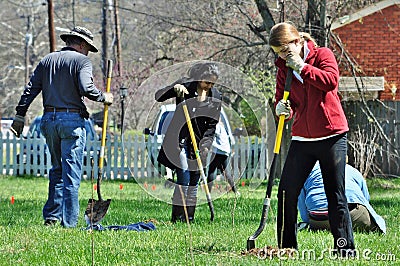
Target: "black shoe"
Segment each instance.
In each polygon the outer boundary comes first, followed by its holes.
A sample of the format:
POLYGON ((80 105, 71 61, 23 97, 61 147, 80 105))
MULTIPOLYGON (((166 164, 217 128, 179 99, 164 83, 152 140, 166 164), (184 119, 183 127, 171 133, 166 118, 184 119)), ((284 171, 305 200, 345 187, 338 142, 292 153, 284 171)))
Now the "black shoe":
POLYGON ((174 223, 182 221, 184 215, 184 211, 183 206, 176 205, 172 205, 172 213, 171 222, 174 223))
POLYGON ((341 259, 351 259, 358 258, 359 254, 357 250, 356 249, 352 249, 340 248, 341 249, 336 248, 331 251, 331 256, 343 258, 341 259))
POLYGON ((187 207, 188 219, 190 223, 194 222, 194 218, 196 206, 189 206, 187 207))
POLYGON ((52 226, 57 224, 58 220, 50 219, 46 219, 44 223, 45 226, 52 226))
POLYGON ((340 252, 340 256, 343 258, 351 259, 352 258, 358 258, 357 250, 355 249, 340 249, 339 252, 340 252))

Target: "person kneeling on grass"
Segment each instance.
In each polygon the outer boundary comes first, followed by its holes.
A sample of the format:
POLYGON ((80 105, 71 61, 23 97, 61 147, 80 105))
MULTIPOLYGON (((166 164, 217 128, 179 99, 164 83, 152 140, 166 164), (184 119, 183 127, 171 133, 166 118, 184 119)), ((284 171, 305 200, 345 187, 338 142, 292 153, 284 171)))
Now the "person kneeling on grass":
MULTIPOLYGON (((370 196, 368 191, 367 184, 361 173, 350 165, 346 164, 345 173, 345 193, 347 200, 351 218, 353 229, 360 232, 375 232, 386 233, 386 227, 384 219, 377 214, 369 202, 370 196)), ((303 226, 308 224, 311 230, 330 230, 330 226, 328 218, 328 204, 324 189, 320 166, 317 162, 308 177, 304 185, 298 198, 298 208, 303 222, 298 225, 303 226)))

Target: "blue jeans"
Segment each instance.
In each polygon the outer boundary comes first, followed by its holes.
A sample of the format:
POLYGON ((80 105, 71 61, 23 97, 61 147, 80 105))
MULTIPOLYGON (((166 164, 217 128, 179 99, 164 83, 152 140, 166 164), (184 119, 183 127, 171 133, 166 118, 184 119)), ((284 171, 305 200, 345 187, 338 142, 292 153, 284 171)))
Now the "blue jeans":
POLYGON ((176 168, 177 180, 172 199, 174 205, 183 206, 183 200, 185 201, 185 206, 195 206, 197 201, 197 197, 198 185, 200 177, 199 171, 190 171, 188 165, 187 150, 186 146, 182 148, 179 156, 180 162, 180 167, 176 168), (181 193, 181 189, 183 194, 183 199, 181 193))
POLYGON ((60 221, 62 226, 67 227, 76 227, 78 221, 79 209, 78 191, 80 186, 82 171, 84 149, 86 142, 86 133, 84 119, 78 113, 56 112, 45 112, 42 118, 40 127, 43 135, 45 136, 47 145, 51 156, 52 167, 49 172, 49 177, 48 198, 43 210, 43 218, 46 220, 56 220, 60 221))

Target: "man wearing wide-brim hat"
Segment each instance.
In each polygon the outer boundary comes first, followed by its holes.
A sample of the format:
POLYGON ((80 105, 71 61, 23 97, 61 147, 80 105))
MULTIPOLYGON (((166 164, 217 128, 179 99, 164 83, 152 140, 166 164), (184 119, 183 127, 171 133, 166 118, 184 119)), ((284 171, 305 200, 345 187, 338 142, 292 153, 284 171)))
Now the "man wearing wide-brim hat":
POLYGON ((49 172, 48 198, 43 210, 44 225, 51 226, 60 223, 64 228, 76 227, 79 214, 78 192, 82 173, 83 157, 86 141, 85 119, 90 118, 84 101, 85 97, 93 101, 110 104, 114 101, 111 93, 103 92, 97 88, 93 82, 92 64, 88 56, 89 52, 99 52, 93 41, 93 35, 87 28, 76 26, 68 33, 61 34, 60 38, 67 44, 62 50, 50 53, 43 58, 36 67, 24 91, 16 108, 16 114, 11 129, 18 138, 21 134, 24 126, 25 116, 30 105, 37 95, 42 91, 43 105, 43 115, 41 119, 41 131, 45 138, 51 157, 52 167, 49 172))
POLYGON ((93 34, 87 29, 83 27, 77 26, 76 26, 68 33, 61 34, 60 37, 63 41, 65 41, 68 46, 70 41, 71 40, 80 39, 85 41, 89 46, 89 51, 96 53, 98 52, 98 50, 93 41, 93 34))

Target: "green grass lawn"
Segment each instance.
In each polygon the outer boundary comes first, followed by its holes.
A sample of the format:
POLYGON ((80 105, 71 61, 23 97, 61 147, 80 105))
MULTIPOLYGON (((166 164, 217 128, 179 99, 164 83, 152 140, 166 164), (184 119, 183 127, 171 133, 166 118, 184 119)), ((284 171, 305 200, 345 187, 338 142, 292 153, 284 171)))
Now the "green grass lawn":
MULTIPOLYGON (((297 259, 277 258, 271 259, 254 255, 243 255, 248 237, 253 234, 259 225, 265 186, 250 191, 247 186, 239 188, 242 196, 236 200, 232 193, 226 194, 214 201, 215 215, 214 223, 209 221, 210 214, 206 203, 198 206, 194 223, 189 226, 183 223, 173 224, 169 222, 171 209, 170 205, 154 198, 135 182, 103 181, 102 192, 104 198, 112 198, 110 209, 102 223, 103 226, 112 225, 123 225, 154 219, 157 227, 154 231, 143 232, 127 231, 113 231, 92 232, 79 230, 87 226, 82 215, 91 196, 91 183, 87 181, 82 182, 80 192, 81 212, 78 227, 74 229, 65 229, 59 226, 51 227, 44 227, 41 212, 47 196, 47 179, 43 178, 0 176, 0 265, 92 265, 92 238, 94 243, 94 260, 96 265, 278 265, 400 265, 400 222, 400 179, 385 180, 381 179, 368 180, 372 206, 386 221, 388 229, 387 235, 355 233, 356 246, 360 253, 360 258, 346 260, 331 258, 323 251, 333 247, 333 239, 329 232, 314 233, 306 231, 298 232, 299 252, 297 259), (11 204, 12 195, 15 201, 11 204), (122 191, 119 184, 123 184, 122 191)), ((273 192, 272 203, 266 227, 256 241, 256 247, 276 246, 275 220, 276 214, 276 185, 273 192)), ((199 195, 204 197, 203 193, 199 190, 199 195)), ((165 192, 173 194, 171 190, 165 192)))

